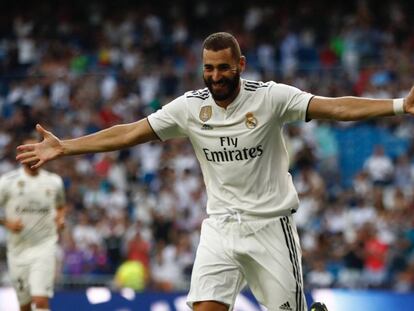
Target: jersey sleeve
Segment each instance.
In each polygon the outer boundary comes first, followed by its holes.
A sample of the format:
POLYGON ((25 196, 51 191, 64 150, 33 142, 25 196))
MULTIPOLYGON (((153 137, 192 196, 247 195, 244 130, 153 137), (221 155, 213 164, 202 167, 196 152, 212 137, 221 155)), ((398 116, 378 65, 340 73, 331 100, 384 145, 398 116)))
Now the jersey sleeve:
POLYGON ((56 200, 56 206, 57 208, 60 207, 66 203, 66 199, 65 194, 64 185, 63 181, 61 177, 58 177, 57 185, 56 200))
POLYGON ((6 192, 4 178, 2 177, 0 177, 0 209, 2 209, 2 208, 6 202, 6 192))
POLYGON ((299 121, 304 121, 306 118, 306 114, 308 107, 309 102, 314 95, 303 91, 295 87, 284 84, 275 84, 270 89, 272 100, 273 110, 276 117, 283 121, 282 123, 288 122, 299 121))
POLYGON ((188 125, 187 117, 188 113, 186 105, 186 101, 185 96, 181 96, 169 103, 164 106, 160 109, 154 113, 148 116, 148 121, 150 125, 159 138, 163 141, 167 140, 172 138, 183 137, 187 136, 187 123, 188 125))
POLYGON ((7 202, 6 185, 5 179, 4 177, 0 177, 0 219, 4 219, 6 215, 6 206, 5 206, 7 202))

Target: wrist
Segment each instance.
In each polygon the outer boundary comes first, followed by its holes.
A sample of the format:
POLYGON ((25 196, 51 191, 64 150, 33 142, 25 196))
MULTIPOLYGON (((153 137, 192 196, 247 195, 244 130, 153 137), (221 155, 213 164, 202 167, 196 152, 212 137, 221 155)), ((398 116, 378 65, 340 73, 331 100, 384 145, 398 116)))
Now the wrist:
POLYGON ((63 140, 61 140, 60 143, 60 148, 58 157, 63 156, 70 155, 69 152, 69 150, 67 145, 67 141, 63 140))
POLYGON ((405 114, 405 99, 403 98, 396 98, 398 99, 393 99, 393 109, 394 115, 400 115, 405 114))

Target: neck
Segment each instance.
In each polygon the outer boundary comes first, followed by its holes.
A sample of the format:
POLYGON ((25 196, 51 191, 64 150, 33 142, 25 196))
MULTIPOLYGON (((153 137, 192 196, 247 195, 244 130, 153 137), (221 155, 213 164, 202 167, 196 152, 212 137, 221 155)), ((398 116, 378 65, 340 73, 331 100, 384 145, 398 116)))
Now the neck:
POLYGON ((238 86, 234 93, 228 98, 224 100, 215 100, 216 104, 221 107, 225 109, 231 104, 238 95, 240 93, 241 85, 241 81, 239 81, 238 86))
POLYGON ((35 176, 38 175, 39 171, 38 169, 31 169, 29 165, 24 165, 24 169, 25 173, 31 176, 35 176))

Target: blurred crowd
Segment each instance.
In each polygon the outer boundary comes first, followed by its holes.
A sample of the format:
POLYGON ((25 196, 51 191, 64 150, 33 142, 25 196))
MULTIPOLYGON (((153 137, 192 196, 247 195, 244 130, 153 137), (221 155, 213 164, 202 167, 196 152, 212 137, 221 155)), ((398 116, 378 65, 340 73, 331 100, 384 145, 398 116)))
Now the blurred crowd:
MULTIPOLYGON (((229 31, 237 37, 248 63, 244 78, 286 83, 321 96, 365 96, 377 98, 396 98, 406 95, 414 81, 414 25, 410 17, 414 4, 403 1, 351 1, 328 4, 324 1, 281 3, 239 1, 237 6, 223 2, 198 0, 172 2, 167 10, 156 4, 139 4, 75 1, 70 4, 52 4, 47 1, 25 4, 23 10, 16 4, 1 13, 0 26, 0 175, 15 168, 15 146, 40 123, 62 138, 88 134, 115 124, 135 121, 151 113, 185 91, 204 87, 201 77, 201 44, 205 36, 214 31, 229 31)), ((164 291, 185 290, 188 286, 201 223, 206 216, 204 183, 191 146, 185 139, 161 143, 155 142, 118 152, 72 157, 49 163, 46 168, 61 175, 65 184, 67 200, 67 225, 60 238, 58 283, 64 286, 89 285, 110 279, 114 286, 129 286, 137 290, 151 289, 164 291)), ((291 159, 291 170, 301 201, 299 210, 295 216, 302 241, 305 285, 307 289, 322 287, 385 288, 401 291, 414 290, 414 123, 412 118, 403 116, 365 122, 368 127, 384 130, 407 142, 407 149, 392 157, 380 140, 347 186, 341 181, 341 150, 336 131, 354 127, 355 123, 310 122, 286 125, 286 137, 291 159)), ((5 260, 5 230, 0 227, 0 284, 8 282, 5 260)))

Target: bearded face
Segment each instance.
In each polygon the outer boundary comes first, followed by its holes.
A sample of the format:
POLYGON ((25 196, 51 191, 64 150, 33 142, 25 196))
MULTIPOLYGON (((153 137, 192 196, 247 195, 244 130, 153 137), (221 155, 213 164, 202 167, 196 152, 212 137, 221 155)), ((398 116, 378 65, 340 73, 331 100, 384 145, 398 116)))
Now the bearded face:
POLYGON ((209 90, 215 100, 220 101, 224 101, 228 99, 234 98, 237 91, 240 79, 240 70, 236 69, 230 76, 222 76, 218 81, 214 81, 212 76, 203 76, 205 84, 209 90))
POLYGON ((240 77, 241 73, 244 68, 244 57, 236 60, 229 48, 221 50, 215 51, 205 49, 203 52, 203 64, 204 68, 203 73, 203 79, 212 96, 215 101, 227 104, 231 102, 237 95, 239 90, 240 77))

